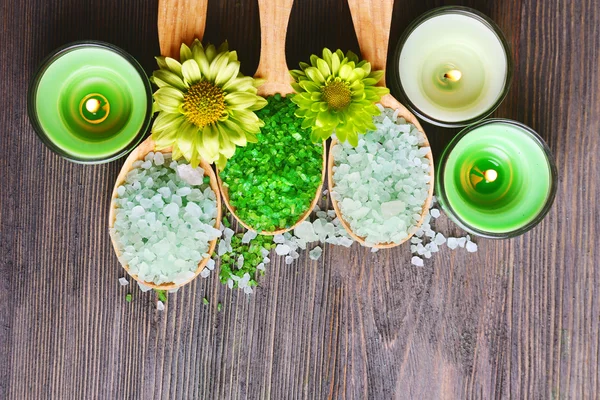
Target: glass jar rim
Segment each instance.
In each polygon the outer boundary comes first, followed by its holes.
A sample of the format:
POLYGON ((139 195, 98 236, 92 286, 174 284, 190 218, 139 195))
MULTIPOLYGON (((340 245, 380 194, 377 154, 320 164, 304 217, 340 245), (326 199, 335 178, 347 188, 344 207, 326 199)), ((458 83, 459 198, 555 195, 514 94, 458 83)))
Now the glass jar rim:
POLYGON ((553 205, 557 190, 558 173, 553 155, 548 145, 538 133, 530 127, 520 122, 508 119, 498 118, 491 118, 469 126, 465 128, 456 135, 446 147, 439 158, 438 164, 436 169, 437 173, 436 178, 436 194, 443 209, 454 222, 467 232, 482 237, 494 239, 500 239, 516 237, 527 232, 540 223, 543 218, 547 215, 553 205), (550 172, 550 185, 549 192, 543 207, 535 217, 525 225, 512 231, 502 232, 491 232, 479 229, 472 226, 465 222, 454 210, 451 206, 445 194, 444 175, 447 162, 452 151, 460 141, 464 137, 471 132, 483 126, 494 123, 501 123, 511 125, 521 129, 525 133, 529 135, 543 151, 547 161, 550 172))
POLYGON ((71 162, 82 164, 99 164, 111 162, 124 156, 133 150, 145 137, 152 119, 152 105, 153 101, 150 81, 144 69, 133 56, 118 46, 106 42, 93 40, 86 40, 84 41, 77 41, 66 44, 56 49, 43 59, 36 70, 28 88, 27 101, 27 111, 30 122, 36 134, 39 138, 50 150, 71 162), (95 158, 81 158, 58 147, 48 136, 45 130, 42 126, 37 115, 36 98, 37 92, 42 76, 55 60, 72 51, 82 48, 89 48, 92 47, 102 48, 114 52, 130 63, 140 76, 146 93, 146 114, 137 134, 132 139, 124 148, 108 156, 95 158))
POLYGON ((474 124, 486 118, 494 112, 502 103, 505 99, 510 89, 512 83, 514 68, 514 64, 509 45, 503 33, 496 23, 486 15, 472 8, 463 6, 442 6, 426 12, 422 14, 409 24, 400 37, 396 46, 391 70, 390 83, 390 89, 394 92, 394 96, 414 114, 421 119, 434 125, 447 128, 460 128, 474 124), (451 13, 465 15, 475 19, 487 26, 495 35, 499 40, 504 51, 507 63, 507 70, 503 89, 500 95, 490 108, 478 116, 462 121, 445 121, 437 119, 421 111, 407 96, 400 79, 399 74, 399 61, 402 50, 407 40, 416 28, 428 20, 439 15, 451 13))

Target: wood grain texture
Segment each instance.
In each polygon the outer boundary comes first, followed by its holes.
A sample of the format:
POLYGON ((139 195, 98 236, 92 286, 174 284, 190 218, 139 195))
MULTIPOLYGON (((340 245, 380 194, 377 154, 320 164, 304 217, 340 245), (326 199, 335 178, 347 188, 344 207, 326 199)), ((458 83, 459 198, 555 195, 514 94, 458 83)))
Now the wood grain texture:
POLYGON ((173 57, 178 59, 181 45, 183 42, 190 46, 195 38, 202 40, 206 24, 206 20, 208 4, 207 0, 158 0, 158 27, 159 41, 162 55, 173 57))
MULTIPOLYGON (((52 49, 75 39, 97 39, 113 42, 136 56, 149 73, 156 67, 152 56, 158 55, 157 0, 103 0, 99 2, 67 0, 3 1, 0 28, 3 33, 0 111, 0 399, 255 399, 322 398, 391 399, 595 399, 600 393, 599 353, 600 349, 600 255, 595 242, 600 233, 600 75, 600 3, 596 0, 553 2, 539 0, 487 1, 452 1, 479 9, 497 22, 507 36, 515 58, 515 77, 510 93, 495 115, 519 120, 533 127, 548 141, 559 167, 559 189, 554 208, 540 225, 522 237, 503 241, 480 240, 477 254, 444 249, 420 268, 411 267, 408 246, 372 253, 362 248, 324 247, 323 259, 315 263, 303 255, 296 264, 286 265, 276 258, 251 298, 223 287, 214 276, 194 282, 169 297, 166 312, 155 312, 155 295, 117 284, 123 273, 113 252, 106 227, 111 189, 123 161, 97 166, 74 165, 55 156, 38 141, 27 120, 25 90, 36 66, 52 49), (131 305, 123 299, 128 290, 134 294, 131 305)), ((285 46, 290 67, 326 46, 359 51, 348 7, 343 0, 295 0, 285 46)), ((208 6, 206 38, 214 43, 227 39, 240 56, 245 74, 254 75, 259 55, 258 3, 212 0, 208 6)), ((392 25, 391 48, 404 27, 422 12, 445 3, 438 0, 396 0, 392 25)), ((424 125, 436 157, 455 132, 424 125)), ((443 217, 437 227, 448 235, 461 233, 443 217)))

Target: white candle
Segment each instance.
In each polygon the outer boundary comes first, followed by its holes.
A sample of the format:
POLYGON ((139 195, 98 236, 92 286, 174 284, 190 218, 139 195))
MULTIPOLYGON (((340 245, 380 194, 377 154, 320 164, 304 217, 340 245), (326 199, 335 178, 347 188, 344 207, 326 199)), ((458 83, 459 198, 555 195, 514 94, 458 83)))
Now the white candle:
POLYGON ((492 112, 502 99, 509 80, 509 67, 510 57, 502 40, 494 30, 492 22, 464 7, 444 7, 434 11, 411 31, 400 49, 398 61, 398 69, 399 81, 410 106, 425 119, 435 123, 439 122, 458 125, 462 122, 483 118, 492 112))

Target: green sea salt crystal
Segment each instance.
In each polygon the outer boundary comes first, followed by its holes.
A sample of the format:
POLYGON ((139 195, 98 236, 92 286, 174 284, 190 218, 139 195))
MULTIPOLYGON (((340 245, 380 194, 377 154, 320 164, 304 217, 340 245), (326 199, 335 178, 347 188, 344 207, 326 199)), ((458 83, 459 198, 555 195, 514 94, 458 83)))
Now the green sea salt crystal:
POLYGON ((236 208, 236 214, 246 223, 259 231, 271 231, 292 226, 306 212, 314 198, 317 188, 322 184, 322 159, 324 150, 321 143, 315 144, 310 141, 310 131, 301 127, 302 121, 293 115, 297 108, 290 100, 290 95, 286 98, 276 95, 268 99, 268 105, 256 114, 266 123, 257 136, 258 142, 237 149, 235 155, 229 160, 225 169, 220 172, 220 176, 228 190, 231 205, 236 208))
POLYGON ((128 303, 130 303, 132 300, 132 296, 129 292, 128 294, 126 294, 125 298, 128 303))
POLYGON ((208 305, 209 303, 208 299, 205 297, 204 296, 203 300, 202 300, 204 305, 208 305))

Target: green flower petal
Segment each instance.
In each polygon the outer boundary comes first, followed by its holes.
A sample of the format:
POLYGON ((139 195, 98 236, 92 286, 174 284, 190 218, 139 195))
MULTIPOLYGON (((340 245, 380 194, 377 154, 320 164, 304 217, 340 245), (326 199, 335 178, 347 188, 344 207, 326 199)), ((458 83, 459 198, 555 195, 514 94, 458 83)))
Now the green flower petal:
POLYGON ((236 77, 239 73, 240 63, 236 61, 232 62, 230 61, 224 68, 218 71, 215 80, 215 84, 220 87, 231 80, 231 79, 236 77))
POLYGON ((158 104, 161 110, 170 113, 179 113, 179 107, 183 102, 184 96, 181 91, 174 88, 168 87, 164 87, 157 90, 154 94, 154 99, 158 104))
POLYGON ((317 68, 313 67, 308 67, 305 71, 307 75, 312 81, 320 83, 325 83, 325 79, 321 73, 317 68))
POLYGON ((192 53, 189 47, 183 43, 182 42, 180 49, 180 62, 183 63, 188 60, 192 58, 192 53))
POLYGON ((182 64, 182 72, 184 80, 187 84, 191 85, 198 82, 202 79, 202 75, 198 63, 193 59, 189 59, 182 64))
POLYGON ((153 75, 154 83, 159 87, 171 86, 183 92, 183 91, 187 90, 187 87, 183 80, 176 74, 168 70, 164 70, 160 70, 154 71, 153 75))
POLYGON ((216 158, 219 152, 219 133, 217 128, 215 124, 210 124, 205 127, 202 132, 203 145, 204 145, 210 158, 216 158))
POLYGON ((175 73, 181 78, 183 78, 182 71, 182 66, 179 61, 169 57, 165 57, 164 60, 169 70, 175 73))

